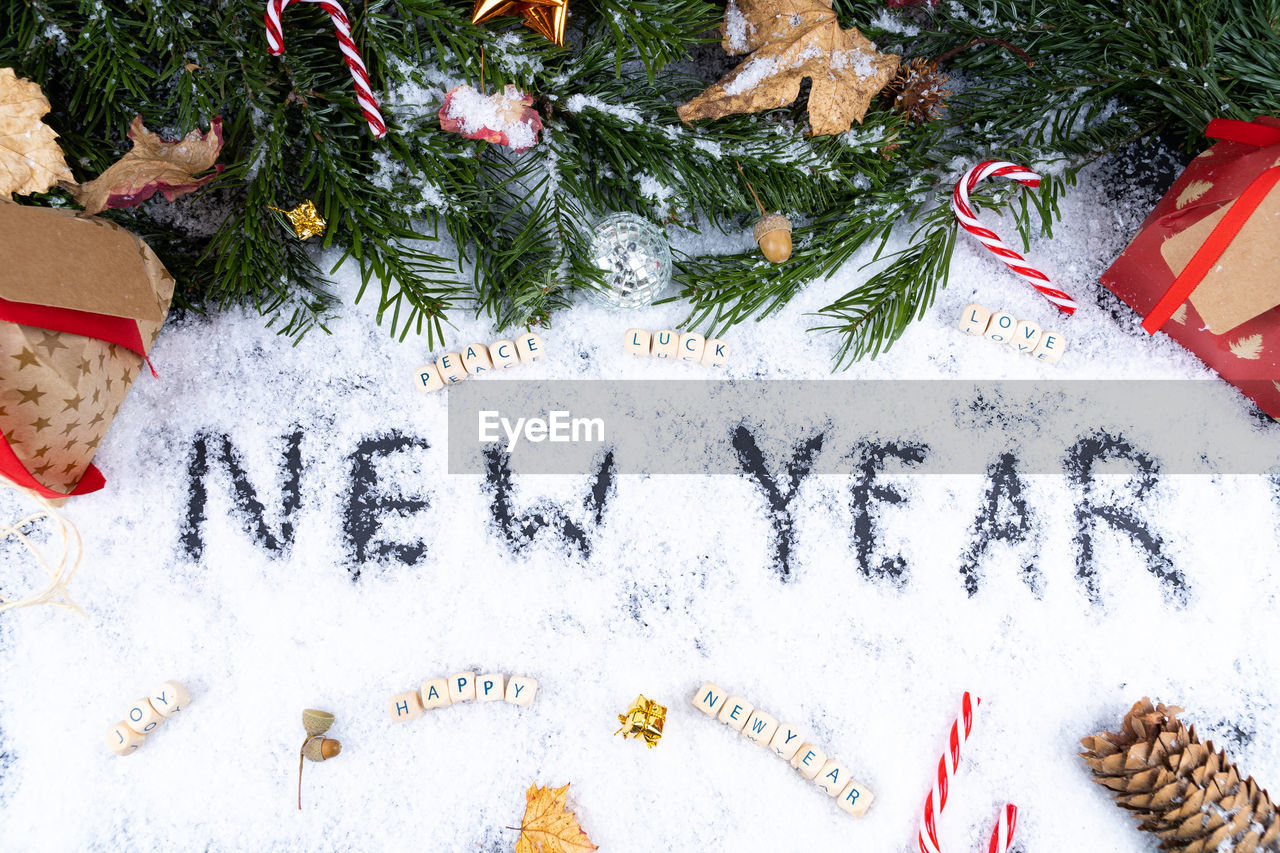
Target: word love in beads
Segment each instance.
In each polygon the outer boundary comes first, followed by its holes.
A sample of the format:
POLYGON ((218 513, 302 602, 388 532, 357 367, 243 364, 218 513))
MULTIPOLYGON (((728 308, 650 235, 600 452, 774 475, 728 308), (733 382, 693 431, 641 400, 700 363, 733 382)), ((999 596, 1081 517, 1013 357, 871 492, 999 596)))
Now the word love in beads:
POLYGON ((531 364, 542 360, 545 352, 542 340, 536 333, 529 332, 512 340, 498 340, 487 346, 477 343, 466 346, 459 352, 449 352, 442 355, 435 364, 426 365, 418 370, 416 384, 420 391, 427 393, 439 390, 446 385, 459 383, 470 376, 498 370, 505 370, 521 364, 531 364))
POLYGON ((706 682, 691 699, 694 707, 708 716, 715 717, 756 744, 769 750, 776 756, 789 763, 803 777, 814 782, 817 787, 829 796, 836 798, 837 805, 846 812, 858 818, 864 817, 875 797, 866 786, 852 779, 849 767, 834 758, 829 759, 817 745, 807 741, 796 727, 788 723, 780 724, 776 718, 754 707, 741 697, 731 696, 715 684, 706 682))
POLYGON ((625 333, 624 352, 639 357, 649 357, 694 363, 713 368, 721 368, 727 364, 730 352, 730 344, 718 339, 706 339, 701 334, 662 330, 652 333, 642 329, 630 329, 625 333))
POLYGON ((1029 354, 1038 360, 1050 363, 1059 362, 1066 347, 1065 339, 1060 332, 1043 331, 1034 321, 1018 321, 1011 315, 1002 311, 992 312, 980 304, 971 304, 962 309, 957 326, 969 335, 982 336, 992 342, 1009 344, 1020 353, 1029 354))
POLYGON ((430 679, 422 684, 420 691, 408 691, 394 695, 388 701, 388 711, 393 722, 407 722, 420 716, 424 711, 472 701, 481 702, 503 700, 511 704, 526 707, 532 704, 538 689, 538 681, 527 677, 513 676, 507 681, 501 673, 477 676, 473 673, 457 673, 446 678, 430 679))
POLYGON ((126 719, 112 727, 106 737, 107 747, 120 756, 130 755, 141 746, 146 735, 150 733, 164 720, 182 711, 189 702, 189 695, 182 685, 173 681, 167 681, 155 688, 147 698, 140 699, 126 711, 126 719))

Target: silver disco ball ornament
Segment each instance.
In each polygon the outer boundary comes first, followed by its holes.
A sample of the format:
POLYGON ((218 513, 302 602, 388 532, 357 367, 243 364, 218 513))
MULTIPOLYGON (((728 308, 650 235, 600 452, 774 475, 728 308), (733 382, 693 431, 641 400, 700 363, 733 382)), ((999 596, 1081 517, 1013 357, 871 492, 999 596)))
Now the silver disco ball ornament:
POLYGON ((640 216, 625 211, 604 217, 595 225, 590 247, 592 262, 604 272, 605 288, 587 290, 589 297, 598 304, 617 309, 632 308, 651 304, 669 283, 672 275, 672 260, 669 244, 662 229, 640 216))

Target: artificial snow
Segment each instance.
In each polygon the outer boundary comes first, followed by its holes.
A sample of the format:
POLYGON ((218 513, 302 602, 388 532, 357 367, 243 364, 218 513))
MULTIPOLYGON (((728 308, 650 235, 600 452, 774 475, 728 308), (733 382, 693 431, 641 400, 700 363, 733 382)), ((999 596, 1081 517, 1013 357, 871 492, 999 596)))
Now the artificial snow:
MULTIPOLYGON (((600 849, 619 852, 847 849, 911 852, 921 808, 963 690, 983 698, 939 827, 945 850, 983 850, 999 804, 1018 804, 1017 850, 1148 853, 1156 844, 1089 779, 1076 739, 1109 727, 1143 694, 1187 707, 1186 718, 1274 791, 1280 784, 1280 636, 1275 579, 1280 479, 1156 473, 1145 496, 1134 498, 1134 466, 1115 462, 1086 495, 1068 471, 1023 476, 1025 511, 996 513, 998 523, 1026 516, 1027 534, 968 559, 988 477, 916 473, 891 459, 873 487, 900 500, 873 499, 869 544, 855 476, 807 476, 791 494, 781 473, 804 435, 760 439, 766 467, 790 502, 788 577, 775 570, 777 517, 752 476, 616 476, 596 517, 588 504, 593 476, 513 477, 503 499, 486 477, 446 473, 447 391, 424 397, 412 389, 416 368, 445 351, 377 327, 371 295, 295 346, 244 311, 169 322, 151 356, 161 378, 140 377, 98 452, 108 488, 65 505, 89 552, 70 590, 89 618, 46 607, 0 614, 0 844, 5 851, 177 849, 304 851, 510 851, 530 783, 571 785, 568 802, 600 849), (855 821, 780 760, 690 707, 692 692, 708 679, 804 730, 877 795, 868 817, 855 821), (532 708, 490 702, 439 709, 401 726, 387 720, 386 699, 429 678, 459 671, 531 675, 541 686, 532 708), (1096 596, 1081 582, 1079 508, 1089 498, 1126 508, 1159 538, 1159 553, 1186 581, 1179 597, 1149 570, 1147 549, 1100 523, 1090 539, 1096 596), (108 753, 103 738, 132 702, 168 678, 186 684, 192 703, 126 759, 108 753), (302 709, 331 710, 341 755, 305 769, 303 812, 294 801, 302 709), (640 692, 669 706, 665 735, 655 750, 613 736, 617 717, 640 692), (293 502, 286 456, 296 442, 301 472, 293 502), (896 578, 858 567, 864 545, 867 567, 904 566, 896 578)), ((718 380, 1201 379, 1236 429, 1272 430, 1237 393, 1162 335, 1151 338, 1095 282, 1155 199, 1105 200, 1096 171, 1064 198, 1056 239, 1036 239, 1027 255, 1083 306, 1066 320, 973 240, 960 236, 947 290, 887 355, 830 375, 837 338, 805 332, 822 306, 863 282, 875 268, 867 250, 765 321, 728 330, 735 355, 718 380), (1051 368, 953 328, 961 307, 972 300, 1062 329, 1070 341, 1062 364, 1051 368)), ((707 379, 704 369, 623 356, 623 330, 673 328, 687 313, 679 302, 620 314, 581 304, 540 330, 549 358, 488 382, 552 379, 707 379)), ((456 311, 446 348, 499 337, 487 320, 456 311)), ((10 593, 24 580, 17 547, 0 549, 0 584, 10 593)), ((723 250, 751 244, 746 233, 689 237, 723 250)), ((349 301, 361 284, 350 263, 336 272, 336 287, 349 301)), ((28 505, 4 496, 0 515, 16 519, 28 505)), ((1012 238, 1012 223, 982 213, 983 222, 1012 238)), ((881 438, 903 438, 886 417, 881 438)), ((904 246, 910 224, 886 248, 904 246)))

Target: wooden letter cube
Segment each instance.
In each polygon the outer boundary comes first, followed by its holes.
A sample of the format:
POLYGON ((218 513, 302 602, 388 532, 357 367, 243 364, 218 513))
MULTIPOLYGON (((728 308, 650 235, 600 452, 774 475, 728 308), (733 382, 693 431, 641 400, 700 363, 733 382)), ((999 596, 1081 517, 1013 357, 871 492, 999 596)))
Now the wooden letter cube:
POLYGON ((874 801, 874 794, 858 781, 850 781, 837 798, 837 804, 841 809, 858 818, 863 817, 874 801))
POLYGON ((462 363, 462 356, 458 353, 444 353, 437 362, 437 368, 441 378, 445 384, 455 384, 467 378, 467 373, 462 363))
POLYGON ((1030 354, 1035 350, 1041 336, 1041 328, 1033 321, 1025 320, 1019 322, 1013 332, 1010 343, 1019 353, 1030 354))
POLYGON ((651 354, 654 358, 663 359, 674 359, 678 350, 678 336, 676 332, 669 330, 661 330, 654 333, 651 348, 651 354))
POLYGON ((727 693, 712 682, 705 682, 692 698, 692 703, 694 707, 706 714, 713 717, 717 716, 724 705, 727 698, 727 693))
POLYGON ((969 304, 963 308, 959 318, 958 327, 969 335, 980 336, 984 334, 991 316, 990 310, 979 304, 969 304))
POLYGON ((189 704, 190 698, 188 693, 182 685, 174 681, 167 681, 154 688, 148 699, 153 708, 166 718, 182 711, 189 704))
POLYGON ((1016 318, 1006 312, 994 312, 983 335, 989 340, 998 343, 1007 343, 1012 339, 1013 331, 1017 324, 1016 318))
POLYGON ((729 359, 730 347, 727 342, 717 339, 708 339, 705 343, 703 355, 700 362, 704 367, 715 368, 722 368, 726 366, 729 359))
POLYGON ((505 694, 504 674, 490 674, 478 677, 475 684, 476 697, 478 701, 494 701, 504 699, 505 694))
POLYGON ((464 370, 469 374, 473 375, 493 370, 493 364, 487 348, 483 344, 475 343, 466 347, 461 354, 464 370))
POLYGON ((526 707, 532 704, 538 689, 538 682, 530 677, 512 676, 507 683, 505 698, 508 703, 526 707))
POLYGON ((1058 332, 1045 331, 1041 334, 1039 342, 1033 351, 1032 356, 1036 359, 1050 363, 1057 363, 1066 349, 1066 339, 1058 332))
POLYGON ((126 722, 129 727, 140 734, 148 734, 164 721, 165 717, 157 711, 146 698, 139 700, 126 711, 126 722))
POLYGON ((476 697, 475 673, 456 673, 448 677, 448 684, 449 696, 451 703, 455 704, 466 701, 473 701, 476 697))
POLYGON ((516 338, 515 343, 519 358, 522 363, 534 363, 541 360, 545 354, 542 340, 537 334, 530 332, 516 338))
POLYGON ((443 388, 444 384, 435 365, 424 365, 417 371, 418 377, 418 390, 424 393, 434 392, 443 388))
POLYGON ((517 366, 520 362, 515 343, 509 340, 500 340, 492 343, 488 348, 493 366, 495 370, 504 370, 517 366))
POLYGON ((757 709, 750 716, 742 732, 751 740, 762 747, 769 747, 771 740, 778 728, 777 720, 772 716, 757 709))
POLYGON ((420 716, 423 712, 418 694, 412 690, 392 696, 388 702, 389 715, 392 720, 398 722, 407 722, 420 716))
POLYGON ((814 780, 817 787, 832 797, 838 796, 848 783, 850 779, 850 772, 847 766, 835 759, 829 759, 822 767, 814 780))
POLYGON ((144 742, 144 736, 131 729, 125 722, 121 721, 110 729, 106 737, 106 745, 115 753, 122 756, 132 754, 144 742))
POLYGON ((706 342, 702 335, 694 333, 682 333, 678 339, 678 360, 683 362, 696 363, 701 362, 706 342))
POLYGON ((777 729, 769 744, 771 750, 780 758, 789 762, 795 755, 804 742, 804 735, 791 724, 780 724, 777 729))
POLYGON ((826 754, 813 743, 806 743, 800 747, 791 760, 790 765, 807 779, 813 780, 818 774, 826 762, 826 754))
POLYGON ((646 330, 632 328, 625 333, 624 346, 624 352, 636 357, 646 357, 650 356, 651 333, 646 330))
POLYGON ((421 686, 420 693, 424 711, 449 706, 451 702, 448 689, 448 681, 444 678, 435 678, 424 682, 421 686))
POLYGON ((719 720, 733 729, 740 732, 744 729, 746 723, 755 708, 741 697, 730 696, 718 715, 719 720))

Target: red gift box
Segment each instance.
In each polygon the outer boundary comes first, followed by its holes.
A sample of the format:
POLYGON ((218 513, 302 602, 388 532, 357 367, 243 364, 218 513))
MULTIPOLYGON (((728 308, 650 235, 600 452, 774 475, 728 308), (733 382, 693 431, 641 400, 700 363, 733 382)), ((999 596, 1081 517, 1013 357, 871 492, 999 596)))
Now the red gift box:
POLYGON ((1249 122, 1214 120, 1205 135, 1221 140, 1191 162, 1140 227, 1137 236, 1100 279, 1103 284, 1143 317, 1147 332, 1164 331, 1252 399, 1267 413, 1280 421, 1280 119, 1265 117, 1249 122))

